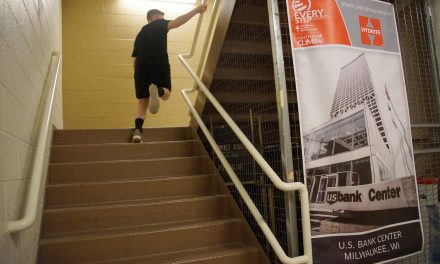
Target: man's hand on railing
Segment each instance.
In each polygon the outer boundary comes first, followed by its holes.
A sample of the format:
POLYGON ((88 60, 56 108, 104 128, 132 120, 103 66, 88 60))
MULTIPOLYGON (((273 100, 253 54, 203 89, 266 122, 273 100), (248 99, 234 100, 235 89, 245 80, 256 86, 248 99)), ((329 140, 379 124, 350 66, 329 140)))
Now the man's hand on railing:
POLYGON ((189 12, 180 16, 175 19, 170 21, 168 24, 168 30, 174 29, 179 27, 186 23, 193 17, 198 14, 203 14, 207 9, 207 5, 205 4, 201 4, 199 5, 189 12))
POLYGON ((198 13, 203 14, 207 9, 207 5, 205 4, 201 4, 199 5, 194 9, 196 9, 198 13))

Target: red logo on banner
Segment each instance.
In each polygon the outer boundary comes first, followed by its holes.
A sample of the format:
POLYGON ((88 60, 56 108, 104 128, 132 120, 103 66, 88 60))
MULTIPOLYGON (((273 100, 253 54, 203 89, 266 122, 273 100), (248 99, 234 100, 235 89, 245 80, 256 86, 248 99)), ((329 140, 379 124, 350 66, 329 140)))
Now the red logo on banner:
POLYGON ((365 16, 359 16, 360 29, 361 35, 361 40, 362 44, 366 45, 383 46, 383 38, 380 21, 379 19, 371 18, 369 18, 365 16), (373 42, 371 42, 370 36, 374 37, 373 38, 373 42), (371 26, 368 25, 370 24, 371 26))
POLYGON ((311 0, 294 0, 292 5, 293 9, 297 12, 300 12, 308 10, 311 8, 311 0))
POLYGON ((290 28, 292 36, 293 45, 295 48, 334 44, 351 45, 351 44, 346 27, 338 6, 335 0, 288 0, 288 4, 290 20, 290 28))

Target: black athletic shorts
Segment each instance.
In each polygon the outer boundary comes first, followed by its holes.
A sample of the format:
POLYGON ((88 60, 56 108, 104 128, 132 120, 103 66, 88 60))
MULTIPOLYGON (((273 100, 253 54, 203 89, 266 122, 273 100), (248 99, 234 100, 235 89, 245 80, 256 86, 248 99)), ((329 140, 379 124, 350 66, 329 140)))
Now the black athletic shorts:
POLYGON ((169 64, 158 65, 137 63, 139 62, 137 60, 136 62, 134 78, 135 80, 136 98, 141 99, 150 97, 149 90, 149 85, 154 84, 159 87, 166 88, 171 91, 171 85, 170 68, 169 64))

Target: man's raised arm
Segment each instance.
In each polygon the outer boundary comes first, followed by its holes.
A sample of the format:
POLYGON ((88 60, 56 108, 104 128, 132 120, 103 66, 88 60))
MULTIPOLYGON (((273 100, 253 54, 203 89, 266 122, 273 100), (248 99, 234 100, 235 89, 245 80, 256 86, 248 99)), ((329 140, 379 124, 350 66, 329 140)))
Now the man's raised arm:
POLYGON ((180 16, 173 20, 168 23, 168 30, 174 29, 179 27, 187 22, 193 17, 198 14, 201 14, 205 12, 207 8, 207 5, 205 4, 203 5, 199 5, 195 8, 189 12, 185 14, 180 16))

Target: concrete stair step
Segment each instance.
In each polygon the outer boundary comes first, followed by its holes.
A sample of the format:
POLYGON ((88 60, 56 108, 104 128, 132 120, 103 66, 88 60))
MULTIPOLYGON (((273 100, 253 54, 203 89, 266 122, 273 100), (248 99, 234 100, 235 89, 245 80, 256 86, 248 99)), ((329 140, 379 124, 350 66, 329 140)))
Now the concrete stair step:
POLYGON ((134 233, 145 232, 149 232, 158 230, 162 230, 173 229, 196 225, 207 222, 215 221, 227 220, 231 218, 221 217, 215 217, 213 218, 204 218, 181 220, 182 221, 167 222, 152 224, 145 224, 133 226, 124 226, 112 228, 101 229, 87 230, 69 233, 53 235, 44 238, 43 240, 52 240, 57 239, 63 241, 67 239, 79 239, 81 240, 98 237, 121 236, 121 235, 134 233))
POLYGON ((187 140, 183 141, 153 142, 140 144, 128 143, 93 144, 81 145, 71 145, 53 146, 52 148, 51 163, 64 163, 100 161, 129 160, 139 160, 165 158, 176 157, 185 157, 197 155, 200 153, 200 146, 198 142, 194 140, 187 140))
POLYGON ((214 195, 210 196, 202 196, 180 199, 156 200, 148 200, 141 203, 132 203, 105 205, 52 209, 44 210, 43 214, 44 220, 42 224, 45 238, 67 235, 73 233, 103 230, 105 232, 113 229, 127 227, 133 227, 145 225, 155 225, 195 219, 214 218, 219 218, 226 217, 229 213, 230 205, 226 195, 214 195))
POLYGON ((144 263, 153 264, 175 264, 179 263, 192 264, 242 264, 258 263, 258 252, 257 248, 241 243, 237 244, 227 244, 214 247, 200 248, 176 252, 171 252, 166 254, 162 254, 129 258, 107 261, 91 262, 94 264, 111 264, 115 263, 122 264, 146 264, 144 263))
POLYGON ((49 173, 48 184, 80 183, 91 182, 135 179, 157 177, 187 175, 195 175, 199 174, 212 173, 207 165, 207 157, 199 156, 191 156, 189 157, 178 157, 142 160, 107 161, 87 162, 65 163, 54 163, 49 165, 49 173))
POLYGON ((131 129, 73 130, 57 131, 54 137, 43 214, 41 238, 39 248, 38 263, 175 263, 196 263, 200 264, 229 263, 268 263, 267 258, 238 211, 234 201, 214 169, 200 142, 192 139, 196 133, 189 128, 163 128, 159 129, 146 129, 144 136, 147 142, 140 144, 128 143, 132 133, 131 129))
POLYGON ((182 226, 178 225, 173 227, 147 228, 141 228, 127 232, 123 232, 116 234, 77 236, 58 238, 45 239, 40 242, 39 263, 71 263, 100 261, 131 257, 161 254, 172 251, 181 251, 204 247, 216 246, 233 243, 239 243, 243 240, 242 227, 242 220, 238 219, 221 220, 207 221, 203 221, 182 226))
MULTIPOLYGON (((108 143, 127 143, 131 142, 133 130, 132 128, 127 128, 123 129, 78 129, 56 130, 54 131, 53 140, 53 145, 99 144, 108 143)), ((143 128, 143 141, 146 142, 169 141, 175 141, 191 139, 189 127, 169 127, 167 128, 143 128)))
POLYGON ((112 200, 94 203, 81 204, 61 205, 57 206, 45 207, 47 210, 58 209, 63 209, 83 207, 83 208, 90 207, 94 207, 99 205, 104 206, 117 206, 135 204, 143 204, 152 202, 156 202, 167 201, 171 199, 179 200, 180 199, 191 199, 203 196, 217 195, 216 193, 204 195, 196 194, 188 194, 178 195, 170 197, 142 198, 138 199, 118 200, 112 200))
POLYGON ((46 191, 46 198, 45 205, 47 209, 68 206, 95 205, 109 203, 119 201, 130 201, 190 195, 204 195, 217 194, 218 188, 214 175, 196 175, 194 176, 185 176, 158 178, 152 179, 117 181, 71 184, 48 185, 46 191))

